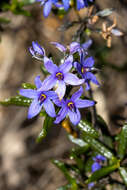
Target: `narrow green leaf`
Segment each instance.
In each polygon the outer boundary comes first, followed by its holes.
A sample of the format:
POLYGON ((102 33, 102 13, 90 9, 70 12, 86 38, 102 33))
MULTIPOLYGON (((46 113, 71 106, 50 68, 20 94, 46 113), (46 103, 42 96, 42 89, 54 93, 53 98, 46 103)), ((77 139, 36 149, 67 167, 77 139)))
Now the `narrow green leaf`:
POLYGON ((46 114, 43 126, 41 131, 36 140, 38 143, 42 141, 47 135, 48 131, 51 126, 53 122, 53 118, 48 116, 47 114, 46 114))
MULTIPOLYGON (((83 154, 88 150, 90 146, 89 145, 85 147, 79 147, 73 148, 71 152, 73 152, 78 156, 83 154)), ((71 153, 70 156, 71 158, 71 153)))
POLYGON ((104 167, 99 170, 98 170, 92 174, 88 180, 86 182, 87 184, 91 182, 96 181, 109 174, 114 171, 118 168, 119 168, 120 164, 118 160, 117 163, 114 164, 106 167, 104 167))
POLYGON ((84 161, 78 156, 80 155, 77 156, 74 150, 70 153, 72 154, 70 156, 72 160, 72 158, 76 161, 77 165, 77 166, 79 170, 80 171, 84 170, 84 161))
POLYGON ((83 140, 87 142, 91 147, 92 148, 99 153, 112 161, 115 161, 117 159, 113 156, 112 152, 101 143, 97 140, 96 140, 93 138, 89 136, 87 136, 84 132, 83 134, 83 140))
POLYGON ((100 129, 101 127, 102 133, 103 131, 105 135, 110 135, 108 128, 108 126, 104 119, 101 117, 103 116, 97 115, 97 124, 100 129))
POLYGON ((67 184, 67 185, 57 188, 56 190, 70 190, 71 188, 71 184, 67 184))
POLYGON ((31 104, 32 100, 28 98, 18 95, 10 98, 5 99, 4 101, 0 101, 0 105, 9 106, 10 105, 23 106, 27 106, 27 107, 31 104))
POLYGON ((127 170, 125 168, 121 167, 120 166, 119 171, 121 176, 126 186, 127 186, 127 170))
POLYGON ((85 166, 84 170, 85 168, 85 172, 91 172, 91 168, 93 163, 93 156, 92 156, 86 160, 85 166))
POLYGON ((36 86, 34 84, 26 83, 22 83, 22 85, 21 86, 25 89, 36 89, 36 86))
POLYGON ((10 20, 6 18, 2 17, 0 17, 0 23, 2 24, 6 24, 10 23, 10 20))
POLYGON ((114 147, 112 138, 109 136, 105 136, 107 135, 102 134, 102 140, 104 144, 105 145, 111 149, 115 148, 114 147))
POLYGON ((52 160, 52 163, 58 167, 63 173, 67 179, 68 181, 71 185, 71 186, 70 190, 78 190, 78 186, 75 178, 71 176, 66 166, 63 162, 56 160, 52 160))
POLYGON ((48 73, 48 72, 44 66, 45 65, 41 64, 40 67, 41 70, 44 75, 47 75, 48 73))
POLYGON ((99 137, 99 134, 98 133, 92 126, 88 121, 83 120, 82 119, 78 125, 78 128, 85 133, 85 134, 95 138, 99 137))
POLYGON ((89 145, 81 139, 73 137, 72 135, 68 135, 69 140, 73 143, 80 146, 81 147, 88 147, 89 145))
POLYGON ((122 129, 119 135, 118 146, 118 155, 121 160, 124 158, 126 152, 127 146, 127 124, 125 124, 122 129))
POLYGON ((111 8, 109 9, 105 9, 101 11, 100 11, 95 15, 103 17, 108 16, 112 14, 114 10, 115 9, 111 8))
POLYGON ((21 3, 22 1, 23 5, 29 5, 35 3, 35 0, 22 0, 21 3))

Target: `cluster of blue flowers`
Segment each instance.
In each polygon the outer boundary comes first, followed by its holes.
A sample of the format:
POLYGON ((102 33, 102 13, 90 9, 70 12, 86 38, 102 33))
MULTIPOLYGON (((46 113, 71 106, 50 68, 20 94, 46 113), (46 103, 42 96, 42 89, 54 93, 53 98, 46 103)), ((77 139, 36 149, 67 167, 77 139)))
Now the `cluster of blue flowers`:
MULTIPOLYGON (((51 10, 52 6, 53 5, 58 8, 64 8, 66 12, 68 10, 70 6, 70 2, 72 1, 68 0, 62 0, 62 4, 61 2, 60 4, 58 0, 37 0, 35 1, 40 2, 41 6, 43 6, 43 13, 44 17, 48 17, 49 14, 51 10)), ((79 10, 83 8, 88 6, 88 2, 93 2, 93 0, 78 0, 76 1, 77 9, 78 10, 79 10)))
MULTIPOLYGON (((106 158, 103 156, 99 154, 97 155, 94 157, 93 156, 93 161, 94 161, 91 168, 92 173, 94 173, 96 171, 101 169, 102 165, 103 162, 106 161, 106 158)), ((88 189, 90 189, 94 187, 95 183, 93 182, 92 182, 88 184, 88 189)))
POLYGON ((93 41, 89 40, 86 43, 82 44, 75 42, 71 43, 69 46, 65 47, 61 44, 54 42, 51 43, 63 53, 64 57, 61 61, 60 67, 53 63, 52 59, 47 57, 44 49, 36 42, 32 42, 32 47, 29 48, 31 55, 35 58, 40 60, 44 62, 44 66, 49 73, 49 75, 43 82, 40 80, 40 76, 35 77, 35 81, 36 89, 20 89, 20 95, 33 99, 33 100, 29 108, 28 114, 28 118, 32 118, 38 114, 41 110, 43 106, 47 114, 51 117, 55 117, 55 123, 59 123, 67 116, 69 116, 71 122, 76 125, 80 122, 81 116, 78 108, 84 108, 92 106, 96 103, 91 100, 85 100, 80 98, 83 92, 82 84, 86 84, 86 90, 90 89, 89 83, 90 81, 98 85, 99 84, 96 78, 91 71, 94 70, 94 60, 92 57, 88 57, 88 53, 87 51, 93 41), (73 86, 80 86, 79 90, 73 94, 71 98, 69 97, 65 98, 66 92, 66 87, 70 85, 73 86), (78 53, 79 57, 79 63, 74 61, 73 53, 78 53), (58 114, 56 115, 54 104, 60 108, 58 114), (73 70, 77 73, 75 74, 72 71, 73 70), (76 75, 79 74, 80 78, 76 75))

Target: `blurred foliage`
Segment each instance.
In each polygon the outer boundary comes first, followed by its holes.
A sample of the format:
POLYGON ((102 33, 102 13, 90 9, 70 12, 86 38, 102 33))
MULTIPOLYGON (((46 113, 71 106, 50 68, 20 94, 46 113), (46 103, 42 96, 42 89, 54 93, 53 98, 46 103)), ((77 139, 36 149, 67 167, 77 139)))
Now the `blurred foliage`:
MULTIPOLYGON (((1 0, 0 3, 0 13, 7 12, 9 11, 16 15, 32 16, 30 12, 27 9, 26 11, 26 6, 30 5, 36 2, 34 1, 36 0, 1 0)), ((12 21, 8 18, 4 17, 0 15, 0 26, 4 24, 7 24, 11 22, 12 21)))

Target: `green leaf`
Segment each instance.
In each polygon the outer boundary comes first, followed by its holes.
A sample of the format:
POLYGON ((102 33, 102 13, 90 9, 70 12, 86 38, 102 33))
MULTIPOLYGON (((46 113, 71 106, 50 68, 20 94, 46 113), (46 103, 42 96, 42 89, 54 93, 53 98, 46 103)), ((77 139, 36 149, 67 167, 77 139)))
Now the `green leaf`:
POLYGON ((44 75, 47 75, 48 73, 48 72, 44 66, 45 65, 41 64, 40 67, 41 70, 44 75))
POLYGON ((73 149, 70 156, 70 158, 75 160, 78 168, 80 172, 81 171, 84 170, 84 165, 85 167, 84 162, 79 156, 78 154, 78 157, 73 149))
POLYGON ((62 171, 69 183, 70 185, 71 183, 71 187, 70 190, 78 190, 78 187, 77 182, 75 178, 71 176, 66 166, 63 162, 56 160, 52 160, 52 163, 55 165, 62 171))
POLYGON ((112 14, 114 10, 115 9, 111 8, 109 9, 105 9, 101 11, 100 11, 95 15, 102 17, 108 16, 112 14))
POLYGON ((78 123, 78 128, 85 133, 85 134, 95 138, 98 138, 99 136, 98 132, 95 130, 89 122, 85 120, 81 120, 79 124, 78 123))
POLYGON ((89 147, 89 145, 81 139, 73 137, 72 135, 68 135, 69 140, 73 143, 81 147, 89 147))
POLYGON ((100 129, 101 127, 101 129, 104 134, 109 136, 110 134, 108 128, 108 126, 105 121, 102 117, 103 116, 97 115, 97 124, 100 129))
POLYGON ((87 142, 91 147, 93 149, 99 153, 112 161, 116 161, 116 159, 113 155, 111 151, 107 148, 100 142, 97 140, 96 140, 93 138, 89 136, 87 136, 84 132, 83 135, 83 140, 87 142))
POLYGON ((105 167, 104 167, 99 170, 98 170, 92 174, 88 180, 86 182, 87 184, 91 182, 96 181, 109 174, 114 171, 118 168, 119 168, 120 164, 118 160, 115 164, 105 167))
POLYGON ((85 172, 91 172, 91 168, 93 163, 93 156, 92 156, 86 160, 85 167, 85 172))
POLYGON ((71 188, 71 184, 67 184, 67 185, 57 188, 56 190, 70 190, 71 188))
POLYGON ((120 166, 119 171, 121 176, 126 186, 127 186, 127 170, 125 168, 121 167, 120 166))
POLYGON ((122 129, 119 135, 118 146, 118 151, 117 152, 119 153, 117 153, 120 159, 122 160, 124 157, 126 152, 127 146, 127 124, 125 124, 122 128, 122 129))
POLYGON ((35 3, 35 0, 22 0, 20 1, 24 4, 22 5, 29 5, 35 3))
POLYGON ((36 89, 36 86, 34 84, 26 83, 22 83, 22 85, 21 86, 25 89, 36 89))
POLYGON ((5 99, 4 101, 0 101, 0 105, 9 106, 10 105, 23 106, 27 106, 28 107, 31 103, 32 101, 33 100, 28 98, 18 95, 10 98, 5 99))
POLYGON ((104 144, 105 145, 111 149, 115 148, 114 147, 112 138, 109 136, 105 136, 107 135, 102 134, 102 140, 104 144))
POLYGON ((8 18, 0 17, 0 24, 6 24, 10 23, 10 20, 8 18))
POLYGON ((47 114, 46 114, 43 126, 41 131, 36 140, 38 143, 42 141, 47 135, 48 131, 51 126, 53 122, 53 118, 48 116, 47 114))

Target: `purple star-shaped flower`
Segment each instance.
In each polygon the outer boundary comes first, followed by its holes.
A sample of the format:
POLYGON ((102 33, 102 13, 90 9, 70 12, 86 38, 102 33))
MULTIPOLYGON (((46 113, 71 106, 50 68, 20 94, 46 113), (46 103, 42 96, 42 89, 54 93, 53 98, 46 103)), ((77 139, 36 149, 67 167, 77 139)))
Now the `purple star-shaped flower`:
POLYGON ((77 10, 79 10, 85 7, 88 7, 88 1, 93 2, 93 0, 77 0, 77 10))
POLYGON ((106 161, 106 158, 105 157, 101 155, 96 155, 98 156, 93 157, 94 163, 92 165, 92 172, 94 172, 100 169, 101 169, 101 163, 102 161, 106 161))
POLYGON ((75 54, 73 53, 79 52, 80 57, 82 53, 84 56, 88 53, 87 52, 88 48, 91 46, 92 42, 92 41, 90 38, 88 41, 82 44, 81 44, 77 42, 72 42, 67 48, 61 44, 56 42, 51 42, 51 44, 55 45, 56 48, 60 50, 60 51, 64 53, 68 52, 68 49, 70 54, 75 54))
MULTIPOLYGON (((93 2, 93 0, 77 0, 77 10, 79 10, 85 7, 88 7, 88 1, 93 2)), ((64 9, 67 11, 69 9, 70 5, 70 0, 61 0, 63 1, 64 9)))
POLYGON ((86 86, 86 90, 89 90, 90 88, 89 82, 91 81, 92 82, 97 85, 100 85, 96 78, 96 76, 90 71, 94 70, 93 64, 94 66, 94 61, 93 57, 89 57, 85 59, 84 60, 83 56, 81 56, 81 63, 75 62, 74 61, 74 66, 82 77, 83 78, 84 78, 86 86))
POLYGON ((51 10, 52 6, 53 5, 54 5, 58 8, 60 8, 64 6, 62 5, 57 1, 59 0, 36 0, 36 1, 41 3, 41 6, 43 6, 43 13, 44 17, 48 17, 49 14, 51 10))
POLYGON ((71 54, 64 62, 64 63, 59 66, 55 65, 52 60, 46 57, 44 57, 44 63, 45 67, 47 70, 51 75, 45 79, 43 83, 46 87, 48 89, 50 89, 54 87, 55 85, 56 90, 55 90, 61 100, 65 94, 66 88, 66 84, 75 85, 82 85, 80 84, 84 83, 84 79, 80 79, 75 75, 69 72, 72 67, 73 57, 71 54))
MULTIPOLYGON (((98 170, 101 169, 102 166, 101 165, 102 161, 106 161, 106 158, 103 156, 99 154, 97 155, 96 156, 92 158, 94 162, 92 165, 91 170, 92 168, 92 173, 93 173, 98 170)), ((92 182, 88 184, 88 189, 92 189, 94 187, 95 183, 93 182, 92 182)))
POLYGON ((81 116, 78 108, 84 108, 89 107, 94 105, 95 103, 94 101, 86 100, 84 100, 80 99, 80 95, 81 96, 83 92, 83 88, 81 86, 80 89, 76 92, 74 93, 70 99, 65 99, 67 100, 61 99, 63 100, 59 101, 58 98, 53 100, 56 105, 60 107, 61 107, 61 108, 58 114, 54 123, 58 124, 59 123, 66 117, 67 114, 69 117, 71 122, 75 125, 76 125, 80 122, 81 116))
POLYGON ((88 184, 88 188, 89 190, 93 188, 95 184, 96 183, 92 182, 88 184))
POLYGON ((38 42, 34 42, 33 40, 32 45, 29 49, 30 52, 33 57, 37 59, 42 60, 42 59, 45 55, 45 51, 44 48, 39 45, 38 42))
POLYGON ((33 90, 34 89, 21 89, 19 93, 21 94, 19 95, 25 96, 25 97, 33 99, 33 100, 29 108, 28 113, 28 119, 32 118, 37 115, 41 110, 43 106, 45 110, 50 117, 55 117, 56 115, 54 106, 50 99, 53 99, 57 97, 56 93, 53 91, 47 91, 46 87, 43 84, 40 79, 40 76, 37 76, 35 79, 35 84, 37 89, 33 90), (41 87, 41 91, 40 89, 41 87))

